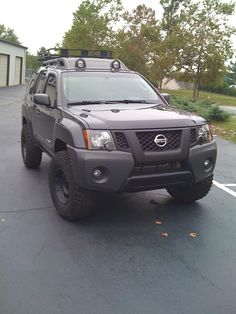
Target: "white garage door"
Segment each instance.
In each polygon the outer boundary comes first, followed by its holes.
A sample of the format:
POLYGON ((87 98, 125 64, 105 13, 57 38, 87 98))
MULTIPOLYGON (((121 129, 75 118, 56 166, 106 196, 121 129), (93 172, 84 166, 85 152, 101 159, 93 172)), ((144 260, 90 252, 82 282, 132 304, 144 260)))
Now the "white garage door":
POLYGON ((21 79, 22 63, 22 58, 20 57, 16 57, 15 62, 15 66, 14 81, 14 85, 18 85, 21 84, 21 79))
POLYGON ((0 54, 0 87, 2 86, 6 86, 8 82, 7 83, 8 75, 8 56, 6 55, 0 54))

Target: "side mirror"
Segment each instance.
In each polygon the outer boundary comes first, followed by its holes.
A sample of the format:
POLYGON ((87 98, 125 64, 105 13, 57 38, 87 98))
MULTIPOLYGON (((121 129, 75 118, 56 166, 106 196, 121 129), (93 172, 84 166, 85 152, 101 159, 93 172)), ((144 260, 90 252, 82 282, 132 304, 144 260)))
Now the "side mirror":
POLYGON ((169 105, 171 101, 171 97, 170 94, 166 93, 163 93, 161 94, 163 98, 167 101, 167 102, 169 105))
POLYGON ((50 107, 51 105, 49 96, 46 94, 35 94, 33 98, 34 103, 38 105, 41 105, 46 107, 50 107))

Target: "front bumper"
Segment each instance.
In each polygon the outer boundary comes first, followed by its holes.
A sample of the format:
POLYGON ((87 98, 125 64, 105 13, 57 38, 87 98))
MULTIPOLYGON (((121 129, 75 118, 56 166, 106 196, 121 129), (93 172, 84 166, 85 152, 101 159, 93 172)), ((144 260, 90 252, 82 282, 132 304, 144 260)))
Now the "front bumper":
MULTIPOLYGON (((133 171, 137 168, 132 153, 119 151, 92 151, 75 148, 68 146, 69 153, 71 157, 74 176, 76 181, 82 188, 90 190, 109 192, 136 191, 141 191, 165 188, 174 185, 199 182, 203 180, 212 174, 215 166, 217 149, 215 141, 204 145, 197 145, 189 149, 188 157, 180 162, 182 166, 177 169, 168 169, 168 171, 162 170, 160 172, 154 162, 147 164, 141 166, 139 172, 133 171), (102 169, 104 174, 102 178, 96 179, 92 174, 95 169, 102 169), (203 164, 206 160, 210 160, 211 166, 206 169, 203 164)), ((160 161, 156 159, 156 164, 160 161)), ((172 155, 171 160, 174 160, 172 155)))

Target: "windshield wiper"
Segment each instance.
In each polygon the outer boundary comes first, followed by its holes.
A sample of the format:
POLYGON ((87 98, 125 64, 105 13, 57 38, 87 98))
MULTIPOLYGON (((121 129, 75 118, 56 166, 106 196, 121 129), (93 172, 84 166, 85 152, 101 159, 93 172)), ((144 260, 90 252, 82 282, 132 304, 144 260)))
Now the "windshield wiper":
POLYGON ((92 101, 94 100, 88 101, 84 101, 74 102, 68 103, 68 106, 73 106, 86 105, 109 104, 115 104, 119 103, 130 104, 154 104, 158 105, 156 101, 142 100, 122 99, 124 100, 102 100, 92 101))
POLYGON ((122 103, 128 104, 131 103, 144 104, 148 104, 152 103, 151 104, 155 103, 155 101, 139 100, 125 99, 121 100, 118 100, 104 101, 105 104, 109 104, 122 103))
POLYGON ((68 106, 72 106, 85 105, 101 104, 103 104, 106 102, 102 101, 78 101, 80 102, 76 102, 68 103, 68 106))

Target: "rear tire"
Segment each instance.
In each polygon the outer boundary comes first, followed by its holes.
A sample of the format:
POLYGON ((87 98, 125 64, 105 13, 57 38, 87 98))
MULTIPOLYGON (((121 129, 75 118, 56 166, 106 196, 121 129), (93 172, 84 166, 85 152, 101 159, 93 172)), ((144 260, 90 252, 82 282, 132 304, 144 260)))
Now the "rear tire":
POLYGON ((31 132, 27 124, 24 124, 22 129, 21 136, 21 149, 23 161, 26 167, 32 169, 37 168, 40 166, 42 158, 42 153, 41 149, 34 145, 33 137, 31 132))
POLYGON ((167 192, 176 200, 182 202, 191 203, 196 201, 206 196, 207 195, 211 188, 213 179, 213 175, 212 175, 200 182, 189 185, 183 186, 179 186, 171 187, 167 188, 167 192))
POLYGON ((73 175, 72 168, 71 159, 67 151, 60 151, 54 155, 50 165, 49 172, 49 184, 51 196, 54 204, 60 216, 67 220, 72 221, 76 221, 91 214, 93 210, 93 206, 92 193, 85 190, 81 189, 75 181, 73 175))

